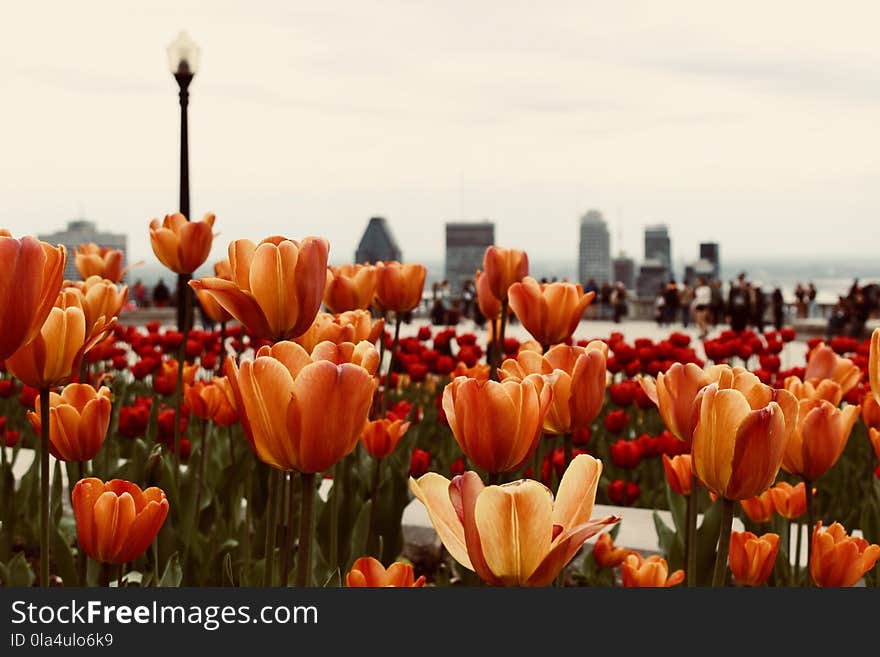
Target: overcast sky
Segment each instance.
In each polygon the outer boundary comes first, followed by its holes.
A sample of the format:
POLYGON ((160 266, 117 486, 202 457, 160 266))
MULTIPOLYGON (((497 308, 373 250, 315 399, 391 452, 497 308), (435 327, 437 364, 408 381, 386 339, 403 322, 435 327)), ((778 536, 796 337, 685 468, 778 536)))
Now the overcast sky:
POLYGON ((164 49, 183 28, 202 46, 202 65, 190 89, 192 212, 217 214, 215 257, 221 257, 229 240, 244 237, 323 235, 331 241, 331 261, 349 261, 370 215, 387 216, 407 260, 442 260, 445 220, 495 220, 497 244, 524 248, 534 257, 575 261, 578 218, 589 208, 599 208, 611 223, 612 247, 642 258, 642 229, 646 223, 668 222, 676 260, 693 258, 700 240, 721 241, 723 258, 877 254, 880 163, 880 4, 873 2, 807 3, 801 2, 559 2, 253 2, 154 0, 144 3, 110 1, 8 3, 0 29, 0 222, 17 234, 57 229, 82 213, 106 229, 128 232, 132 259, 150 258, 147 222, 177 208, 179 108, 164 49))

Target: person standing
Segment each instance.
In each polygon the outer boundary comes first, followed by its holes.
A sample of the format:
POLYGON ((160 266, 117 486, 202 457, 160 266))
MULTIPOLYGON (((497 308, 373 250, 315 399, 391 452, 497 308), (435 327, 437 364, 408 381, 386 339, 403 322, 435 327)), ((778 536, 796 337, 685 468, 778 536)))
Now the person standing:
POLYGON ((751 314, 751 296, 748 283, 745 279, 745 274, 740 274, 737 282, 731 285, 728 297, 728 310, 730 317, 731 329, 736 332, 742 332, 747 327, 751 314))
POLYGON ((613 319, 615 323, 620 323, 622 317, 627 314, 627 291, 625 286, 622 281, 618 281, 615 287, 612 295, 613 309, 614 314, 613 319))
POLYGON ((710 309, 712 301, 712 291, 705 278, 700 277, 697 282, 693 297, 693 302, 694 316, 699 332, 699 338, 704 339, 708 333, 708 322, 710 309))
POLYGON ((669 283, 666 287, 664 294, 665 304, 664 302, 665 322, 668 325, 672 325, 675 321, 678 314, 679 304, 679 291, 676 283, 674 279, 670 279, 669 283))
POLYGON ((806 295, 807 305, 807 311, 808 317, 813 318, 816 314, 816 305, 817 289, 811 280, 808 284, 806 295))
POLYGON ((694 297, 694 291, 692 287, 686 283, 685 283, 679 292, 679 302, 681 313, 681 319, 684 329, 688 328, 690 322, 692 310, 693 310, 692 305, 694 297))
POLYGON ((777 331, 782 329, 784 322, 784 299, 781 289, 777 286, 772 294, 771 300, 771 304, 774 326, 777 331))
POLYGON ((762 289, 762 284, 756 281, 751 287, 752 293, 751 298, 752 322, 757 329, 759 333, 763 333, 765 324, 766 298, 762 289))
POLYGON ((654 302, 654 311, 655 317, 658 327, 663 326, 666 316, 665 310, 666 296, 666 290, 664 285, 660 283, 654 302))

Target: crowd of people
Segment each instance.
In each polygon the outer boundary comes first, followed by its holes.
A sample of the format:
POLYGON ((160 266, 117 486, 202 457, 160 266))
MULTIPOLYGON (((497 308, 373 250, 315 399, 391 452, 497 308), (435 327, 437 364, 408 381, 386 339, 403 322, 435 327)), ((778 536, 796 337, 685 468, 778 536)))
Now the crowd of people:
POLYGON ((654 318, 659 326, 670 326, 679 320, 686 329, 693 322, 698 328, 700 338, 707 337, 710 325, 714 327, 721 323, 729 323, 732 330, 739 332, 751 326, 763 333, 766 325, 771 324, 778 330, 784 325, 786 318, 784 298, 780 288, 776 288, 769 294, 764 290, 761 282, 749 280, 743 271, 735 281, 729 281, 726 295, 720 281, 699 277, 693 286, 686 282, 680 285, 673 279, 659 286, 654 301, 654 318))

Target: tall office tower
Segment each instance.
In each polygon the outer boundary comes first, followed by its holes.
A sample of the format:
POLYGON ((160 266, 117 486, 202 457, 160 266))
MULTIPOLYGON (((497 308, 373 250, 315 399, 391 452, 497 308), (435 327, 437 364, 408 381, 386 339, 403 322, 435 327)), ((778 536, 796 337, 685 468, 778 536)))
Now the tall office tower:
POLYGON ((700 243, 699 250, 699 258, 702 260, 706 260, 712 264, 712 278, 716 279, 720 279, 720 247, 718 243, 714 242, 706 242, 700 243))
POLYGON ((619 281, 623 283, 627 290, 633 290, 635 285, 635 263, 633 259, 622 255, 612 259, 612 266, 613 274, 611 282, 615 283, 619 281))
POLYGON ((644 257, 645 261, 652 260, 656 260, 665 265, 666 269, 671 275, 672 271, 671 252, 671 245, 667 226, 663 224, 652 225, 646 226, 644 236, 645 250, 644 257))
POLYGON ((598 286, 611 279, 610 245, 609 232, 605 221, 601 213, 597 210, 590 210, 581 218, 580 225, 579 266, 578 270, 579 282, 585 286, 590 279, 594 279, 598 286))
POLYGON ((65 279, 75 281, 81 278, 76 267, 74 253, 80 245, 92 242, 102 247, 107 247, 123 251, 123 263, 127 266, 127 234, 102 232, 97 229, 95 222, 80 218, 67 223, 66 229, 49 234, 40 234, 37 238, 53 245, 62 244, 66 247, 68 255, 64 273, 65 279))
POLYGON ((448 282, 451 293, 455 296, 462 294, 464 283, 469 280, 473 282, 477 270, 482 268, 483 258, 486 248, 494 244, 494 223, 487 221, 480 222, 446 222, 446 231, 445 278, 448 282))
POLYGON ((380 261, 402 261, 402 254, 385 218, 381 217, 372 217, 369 221, 355 254, 355 263, 374 263, 380 261))

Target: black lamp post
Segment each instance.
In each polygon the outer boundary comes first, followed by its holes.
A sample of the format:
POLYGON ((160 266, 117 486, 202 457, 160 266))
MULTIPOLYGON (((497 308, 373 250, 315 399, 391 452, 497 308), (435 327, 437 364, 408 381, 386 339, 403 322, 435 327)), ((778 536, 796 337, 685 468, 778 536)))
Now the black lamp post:
MULTIPOLYGON (((179 99, 181 110, 179 212, 190 221, 189 169, 188 162, 188 119, 187 114, 189 94, 188 88, 198 68, 200 52, 199 48, 186 32, 181 32, 168 48, 168 56, 170 69, 179 87, 179 99)), ((182 333, 191 326, 192 320, 190 308, 192 304, 186 303, 191 292, 188 286, 189 275, 178 274, 177 315, 178 330, 182 333)))

